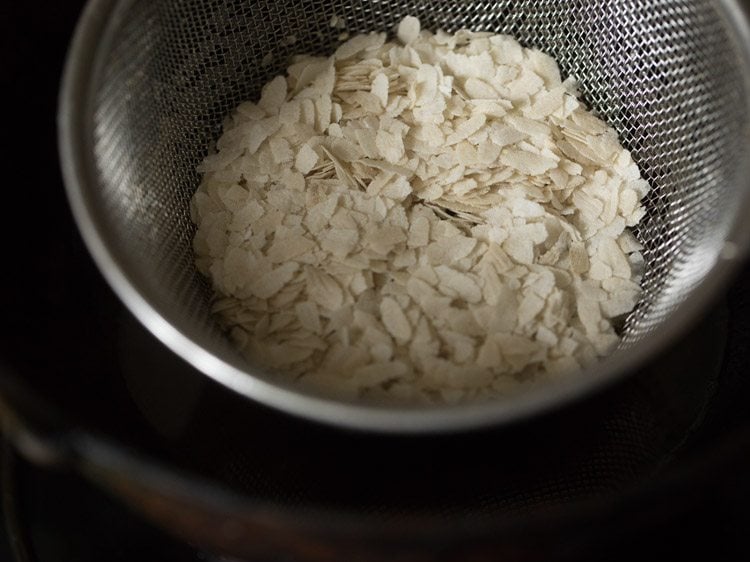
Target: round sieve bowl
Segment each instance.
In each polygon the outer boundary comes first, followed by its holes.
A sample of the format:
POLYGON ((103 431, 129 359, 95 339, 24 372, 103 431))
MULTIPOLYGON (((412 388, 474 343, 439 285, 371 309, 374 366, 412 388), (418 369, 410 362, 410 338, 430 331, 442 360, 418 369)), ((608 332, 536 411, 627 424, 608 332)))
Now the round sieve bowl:
POLYGON ((83 237, 106 279, 135 316, 169 348, 206 375, 246 397, 296 415, 345 427, 395 432, 448 431, 508 422, 557 406, 635 370, 681 333, 722 288, 750 241, 750 37, 744 15, 735 1, 658 0, 593 0, 582 2, 555 0, 369 1, 91 0, 82 16, 68 57, 59 108, 59 144, 68 197, 83 237), (463 28, 513 34, 523 45, 538 47, 558 59, 564 75, 578 78, 586 103, 614 127, 653 188, 645 202, 648 213, 635 232, 645 248, 646 268, 641 299, 624 324, 622 343, 613 355, 586 370, 506 398, 459 406, 411 407, 339 401, 290 386, 242 359, 210 314, 211 286, 194 268, 189 201, 200 180, 196 168, 220 133, 223 118, 240 102, 257 97, 262 85, 286 68, 290 54, 331 54, 342 31, 328 25, 335 14, 351 33, 393 29, 405 14, 419 17, 424 29, 454 31, 463 28))

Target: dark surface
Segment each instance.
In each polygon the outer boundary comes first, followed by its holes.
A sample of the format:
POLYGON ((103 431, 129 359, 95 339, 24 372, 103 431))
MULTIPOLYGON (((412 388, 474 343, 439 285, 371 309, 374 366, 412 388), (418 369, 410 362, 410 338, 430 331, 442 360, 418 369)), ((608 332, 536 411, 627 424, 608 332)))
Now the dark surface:
POLYGON ((212 559, 186 544, 169 538, 115 501, 81 479, 68 474, 36 468, 7 451, 2 467, 6 477, 2 491, 5 505, 0 522, 4 523, 4 533, 0 534, 5 550, 0 549, 1 561, 19 560, 23 562, 52 562, 65 561, 78 562, 185 561, 207 561, 212 559), (14 553, 7 542, 11 536, 15 543, 14 553))
MULTIPOLYGON (((231 425, 231 410, 242 408, 243 401, 193 375, 178 379, 183 392, 169 400, 179 414, 165 417, 159 400, 175 381, 168 378, 177 358, 148 352, 156 344, 124 311, 90 260, 68 211, 59 174, 54 123, 58 83, 66 47, 82 1, 48 2, 26 6, 17 1, 0 6, 0 85, 12 119, 5 135, 15 149, 6 165, 12 172, 4 192, 3 248, 5 261, 0 289, 4 327, 0 345, 0 377, 14 377, 40 392, 48 404, 40 409, 35 399, 27 404, 38 421, 54 420, 61 409, 68 423, 103 434, 161 460, 178 465, 188 462, 189 445, 180 435, 200 436, 209 421, 227 432, 202 436, 206 467, 192 466, 196 471, 232 482, 239 489, 275 491, 281 485, 294 492, 297 501, 321 500, 310 488, 310 474, 283 460, 286 447, 295 446, 301 459, 336 454, 337 441, 318 447, 331 433, 258 408, 253 418, 265 426, 241 428, 231 425), (260 487, 253 472, 231 475, 233 462, 246 466, 225 443, 262 438, 267 426, 285 431, 291 442, 262 441, 267 463, 278 462, 273 477, 260 487), (193 412, 191 400, 199 395, 206 405, 202 414, 193 412), (157 379, 130 376, 148 369, 165 374, 157 379), (115 372, 102 373, 102 365, 114 366, 115 372), (227 421, 214 419, 223 410, 227 421), (155 363, 138 363, 139 356, 155 363)), ((722 304, 692 334, 696 361, 705 355, 699 347, 716 335, 713 350, 726 346, 727 354, 719 354, 721 376, 701 424, 697 425, 688 446, 676 450, 678 469, 661 475, 672 483, 661 497, 659 479, 647 480, 648 494, 602 519, 606 532, 570 543, 554 557, 560 560, 591 559, 624 560, 641 559, 646 552, 670 559, 694 553, 724 560, 740 560, 750 555, 746 534, 750 527, 750 384, 746 375, 750 367, 750 269, 746 267, 722 304), (725 328, 729 336, 726 342, 718 336, 725 328)), ((40 562, 112 560, 201 560, 192 548, 175 541, 75 475, 37 469, 20 463, 7 489, 13 491, 15 513, 40 562)), ((421 441, 425 459, 413 452, 411 469, 429 471, 432 453, 440 447, 454 454, 474 451, 477 474, 494 469, 478 452, 484 435, 445 441, 438 446, 421 441)), ((386 478, 363 491, 352 458, 357 449, 348 452, 350 479, 342 482, 337 503, 352 503, 388 490, 386 478)), ((520 439, 552 440, 543 425, 529 426, 520 439)), ((557 458, 562 464, 570 446, 582 447, 571 438, 559 441, 557 458)), ((519 477, 528 478, 528 468, 545 468, 529 459, 517 465, 519 477)), ((424 496, 445 483, 425 477, 420 493, 424 496)), ((373 445, 372 439, 342 438, 348 444, 373 445)), ((657 406, 648 411, 653 428, 660 424, 657 406)), ((676 447, 685 433, 662 438, 676 447)), ((0 544, 0 560, 10 560, 7 550, 0 544)), ((591 411, 607 410, 609 403, 604 401, 591 411)), ((689 416, 680 427, 695 421, 689 416)), ((403 442, 402 450, 415 448, 403 442)))
MULTIPOLYGON (((10 363, 15 374, 45 370, 53 374, 46 389, 51 404, 88 391, 70 384, 71 369, 85 377, 103 379, 90 356, 116 354, 110 319, 122 309, 88 256, 69 213, 59 171, 55 120, 58 87, 66 52, 83 0, 45 0, 33 4, 12 0, 0 6, 0 94, 6 107, 4 144, 10 143, 11 153, 2 158, 11 175, 5 181, 2 230, 5 261, 0 292, 3 323, 0 341, 0 366, 10 363), (71 346, 71 335, 90 345, 71 346), (39 310, 55 310, 40 322, 39 310), (88 319, 78 324, 68 321, 79 316, 88 319)), ((192 548, 164 534, 77 476, 35 468, 16 458, 0 466, 3 508, 0 518, 0 562, 16 560, 10 542, 15 542, 15 554, 26 552, 34 562, 165 561, 208 560, 192 548)), ((127 393, 119 376, 105 379, 112 386, 102 400, 90 400, 93 414, 122 410, 122 415, 106 416, 113 421, 112 431, 126 436, 138 431, 137 419, 124 413, 127 393)))

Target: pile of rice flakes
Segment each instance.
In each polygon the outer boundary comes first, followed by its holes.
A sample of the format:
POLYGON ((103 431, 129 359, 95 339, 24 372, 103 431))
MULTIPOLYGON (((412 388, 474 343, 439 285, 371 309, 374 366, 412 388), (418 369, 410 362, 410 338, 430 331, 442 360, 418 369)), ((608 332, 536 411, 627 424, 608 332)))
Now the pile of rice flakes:
POLYGON ((254 363, 335 395, 453 403, 502 393, 586 366, 611 351, 620 341, 611 321, 631 311, 640 295, 641 247, 629 230, 645 215, 640 202, 650 187, 612 129, 581 105, 574 79, 562 81, 557 63, 541 51, 524 48, 510 36, 462 31, 455 34, 422 32, 417 18, 407 17, 398 25, 397 41, 388 42, 385 32, 353 36, 329 58, 297 56, 287 72, 265 85, 258 103, 243 102, 227 119, 216 149, 198 168, 204 178, 192 201, 197 232, 194 242, 198 269, 211 279, 216 292, 214 309, 244 354, 254 363))

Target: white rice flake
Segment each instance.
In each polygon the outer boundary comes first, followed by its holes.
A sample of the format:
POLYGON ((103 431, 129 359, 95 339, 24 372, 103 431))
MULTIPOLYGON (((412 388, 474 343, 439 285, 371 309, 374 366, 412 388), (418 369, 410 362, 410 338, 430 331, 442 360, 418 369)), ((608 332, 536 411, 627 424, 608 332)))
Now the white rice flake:
POLYGON ((389 83, 388 78, 384 73, 378 73, 372 83, 371 92, 378 100, 384 109, 388 104, 389 83))
POLYGON ((251 284, 251 291, 254 296, 263 299, 268 299, 282 289, 290 280, 299 267, 297 263, 292 262, 283 265, 250 282, 251 284))
POLYGON ((318 161, 318 154, 306 143, 299 151, 295 159, 295 166, 298 171, 304 175, 309 173, 314 168, 318 161))
POLYGON ((412 220, 409 230, 408 241, 408 246, 411 248, 417 248, 426 246, 429 242, 430 222, 425 216, 418 216, 412 220))
POLYGON ((442 264, 434 269, 440 281, 439 288, 447 295, 453 297, 459 297, 470 303, 476 303, 480 302, 482 298, 482 294, 481 290, 475 281, 470 276, 455 270, 442 264))
POLYGON ((402 43, 407 44, 414 42, 418 38, 420 31, 420 20, 411 16, 407 16, 398 24, 397 37, 402 43))
POLYGON ((321 332, 322 326, 320 321, 320 317, 317 305, 313 302, 309 301, 306 301, 295 304, 295 312, 300 323, 304 329, 317 334, 321 332))
POLYGON ((279 263, 286 262, 303 255, 307 253, 316 246, 315 242, 301 235, 293 235, 283 238, 276 238, 266 254, 268 258, 272 263, 279 263))
POLYGON ((262 109, 269 115, 278 115, 279 110, 285 100, 287 92, 287 86, 286 79, 282 76, 277 76, 263 88, 261 97, 258 106, 262 109))
POLYGON ((406 316, 397 301, 389 297, 385 297, 381 302, 380 307, 380 311, 383 323, 386 328, 391 335, 398 340, 406 341, 411 337, 412 329, 410 324, 406 316))

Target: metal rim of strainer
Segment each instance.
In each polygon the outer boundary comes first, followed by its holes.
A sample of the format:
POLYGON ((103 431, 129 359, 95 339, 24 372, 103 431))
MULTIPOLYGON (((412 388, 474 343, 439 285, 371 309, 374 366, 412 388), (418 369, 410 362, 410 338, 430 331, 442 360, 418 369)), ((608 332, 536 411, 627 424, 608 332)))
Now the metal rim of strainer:
MULTIPOLYGON (((573 376, 519 394, 510 400, 425 408, 398 407, 351 403, 309 395, 263 380, 216 356, 170 322, 156 304, 144 297, 137 281, 122 268, 113 250, 102 238, 102 226, 88 194, 97 182, 92 138, 90 134, 96 70, 101 63, 101 56, 112 37, 112 18, 121 0, 89 0, 80 19, 68 54, 61 87, 58 112, 58 139, 62 170, 69 203, 84 241, 105 279, 126 306, 155 337, 195 368, 219 383, 249 398, 287 413, 345 428, 393 433, 422 433, 460 431, 517 421, 559 407, 616 381, 641 366, 685 332, 726 286, 750 246, 750 212, 750 158, 738 164, 746 183, 742 203, 717 261, 694 292, 671 313, 671 318, 656 328, 652 335, 625 352, 607 358, 573 376)), ((750 69, 750 28, 744 12, 735 0, 721 0, 718 4, 740 43, 745 66, 750 69)), ((746 76, 747 91, 750 92, 750 77, 746 76)))

